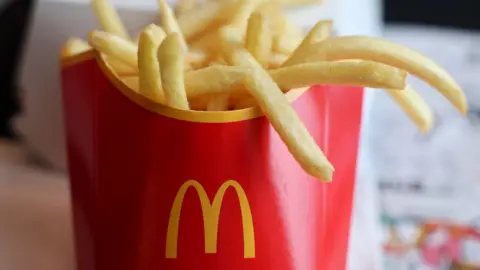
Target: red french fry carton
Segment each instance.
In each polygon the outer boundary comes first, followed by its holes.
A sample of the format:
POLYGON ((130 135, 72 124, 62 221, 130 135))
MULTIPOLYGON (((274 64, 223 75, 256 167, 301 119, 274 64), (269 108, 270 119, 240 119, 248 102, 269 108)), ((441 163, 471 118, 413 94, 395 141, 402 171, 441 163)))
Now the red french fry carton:
POLYGON ((323 183, 305 173, 258 108, 224 112, 183 111, 160 105, 127 88, 112 72, 95 52, 91 51, 63 61, 62 78, 70 177, 76 242, 78 270, 151 270, 155 269, 262 270, 268 269, 281 270, 338 270, 345 269, 353 195, 363 96, 363 89, 353 87, 315 86, 305 91, 293 102, 293 106, 316 141, 336 168, 333 183, 323 183))

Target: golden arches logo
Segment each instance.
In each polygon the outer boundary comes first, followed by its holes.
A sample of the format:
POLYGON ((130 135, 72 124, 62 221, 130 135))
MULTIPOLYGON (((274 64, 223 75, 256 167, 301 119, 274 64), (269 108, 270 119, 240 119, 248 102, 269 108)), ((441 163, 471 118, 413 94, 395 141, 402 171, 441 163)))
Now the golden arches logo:
POLYGON ((190 187, 195 189, 199 198, 203 215, 204 228, 205 248, 205 253, 212 254, 217 252, 217 243, 219 219, 222 204, 225 193, 230 187, 235 190, 240 204, 243 226, 244 254, 244 258, 255 258, 255 240, 253 222, 250 206, 245 192, 239 183, 233 180, 229 180, 222 184, 215 195, 213 201, 211 202, 204 188, 198 181, 193 180, 189 180, 180 187, 174 200, 170 215, 167 231, 166 244, 166 258, 177 258, 178 246, 178 238, 181 209, 183 205, 183 201, 186 193, 190 187))

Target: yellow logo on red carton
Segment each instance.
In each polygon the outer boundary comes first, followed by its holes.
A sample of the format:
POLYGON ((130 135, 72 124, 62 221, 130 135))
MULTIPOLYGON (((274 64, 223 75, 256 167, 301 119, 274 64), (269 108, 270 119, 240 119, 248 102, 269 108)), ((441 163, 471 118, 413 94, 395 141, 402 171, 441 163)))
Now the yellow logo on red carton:
POLYGON ((173 203, 171 211, 167 230, 166 247, 166 258, 177 258, 178 246, 178 236, 181 210, 186 192, 191 187, 195 189, 198 195, 202 210, 204 226, 205 248, 205 253, 212 254, 217 252, 217 243, 219 219, 222 204, 225 193, 228 188, 233 188, 236 192, 240 205, 243 226, 244 258, 255 258, 255 239, 252 215, 248 199, 245 192, 239 183, 233 180, 229 180, 222 184, 215 195, 213 201, 210 200, 204 188, 198 181, 192 180, 188 180, 179 189, 173 203))

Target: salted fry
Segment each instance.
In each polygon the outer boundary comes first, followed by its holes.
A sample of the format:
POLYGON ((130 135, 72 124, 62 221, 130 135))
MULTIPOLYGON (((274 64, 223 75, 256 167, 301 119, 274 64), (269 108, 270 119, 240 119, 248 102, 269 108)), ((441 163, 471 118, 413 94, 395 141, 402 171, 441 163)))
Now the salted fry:
POLYGON ((62 48, 61 52, 61 56, 64 57, 68 57, 76 55, 87 51, 93 48, 85 41, 79 38, 69 38, 62 48))
POLYGON ((274 81, 285 91, 296 88, 305 87, 312 85, 343 85, 358 86, 376 88, 384 88, 403 89, 406 85, 407 73, 403 70, 394 67, 379 63, 370 61, 344 61, 340 62, 312 62, 269 71, 274 81))
POLYGON ((159 27, 154 24, 151 24, 144 29, 140 35, 138 55, 139 79, 139 86, 140 84, 139 92, 155 101, 163 104, 165 101, 160 73, 160 67, 157 58, 157 52, 160 45, 166 36, 165 32, 159 27))
POLYGON ((418 127, 420 131, 424 133, 428 133, 431 129, 433 125, 434 119, 434 115, 431 109, 422 98, 412 87, 408 85, 403 91, 400 91, 388 89, 386 91, 390 96, 401 108, 407 115, 418 127))
POLYGON ((259 13, 253 13, 248 21, 247 33, 246 37, 245 46, 248 50, 262 66, 264 68, 268 68, 270 63, 270 59, 272 46, 272 34, 267 23, 265 18, 259 13))
POLYGON ((258 104, 261 109, 295 158, 306 172, 323 181, 331 181, 334 169, 305 127, 285 96, 269 75, 247 50, 228 40, 228 36, 226 36, 223 46, 225 50, 228 61, 233 64, 251 69, 251 76, 246 76, 245 85, 258 104))
POLYGON ((301 57, 306 52, 308 47, 315 43, 320 42, 326 39, 331 35, 332 27, 332 21, 329 20, 325 21, 321 21, 316 24, 307 35, 302 42, 289 57, 289 58, 282 66, 290 66, 289 59, 296 59, 301 57))
POLYGON ((219 94, 221 95, 212 96, 209 100, 206 109, 208 111, 224 111, 228 110, 229 104, 229 95, 227 94, 219 94))
POLYGON ((116 11, 112 5, 109 0, 92 0, 91 5, 99 24, 103 29, 106 32, 116 35, 130 41, 129 35, 116 11))
POLYGON ((166 0, 158 0, 158 4, 160 8, 161 12, 161 16, 162 24, 166 33, 169 34, 173 33, 177 33, 180 39, 180 41, 181 45, 184 50, 184 51, 188 51, 188 46, 186 42, 184 37, 177 20, 172 10, 168 4, 167 5, 166 0))
POLYGON ((401 45, 377 38, 354 36, 342 37, 331 38, 319 43, 314 44, 308 48, 308 53, 301 57, 294 60, 289 64, 295 64, 314 61, 332 61, 346 59, 358 59, 374 61, 397 67, 406 71, 422 79, 435 88, 451 102, 462 114, 466 114, 467 110, 467 105, 466 98, 460 87, 450 75, 442 68, 430 59, 415 51, 401 45))
POLYGON ((175 108, 188 110, 189 106, 185 89, 184 80, 184 53, 180 37, 178 33, 171 33, 165 38, 159 47, 158 52, 158 59, 161 70, 161 79, 164 92, 166 105, 175 108))
POLYGON ((125 64, 138 70, 138 66, 137 53, 138 47, 133 43, 125 39, 115 35, 106 32, 95 30, 89 33, 89 44, 97 50, 105 54, 110 57, 113 57, 125 64))
POLYGON ((244 92, 242 90, 243 82, 247 74, 247 70, 241 67, 223 66, 217 65, 219 66, 212 66, 197 70, 191 71, 185 73, 185 86, 187 93, 188 99, 194 99, 200 96, 207 95, 215 95, 227 93, 233 95, 244 92))

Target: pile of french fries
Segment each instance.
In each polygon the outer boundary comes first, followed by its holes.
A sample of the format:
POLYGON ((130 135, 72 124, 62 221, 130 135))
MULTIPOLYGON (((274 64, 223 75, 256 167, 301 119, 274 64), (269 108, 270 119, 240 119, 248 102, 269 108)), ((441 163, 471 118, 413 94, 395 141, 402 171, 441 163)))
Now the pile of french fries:
POLYGON ((150 24, 135 38, 130 37, 115 10, 107 0, 92 0, 92 7, 103 30, 95 30, 90 33, 88 43, 77 38, 71 38, 63 48, 63 56, 75 55, 93 48, 101 54, 105 62, 129 88, 162 105, 184 110, 229 111, 259 106, 301 166, 308 173, 323 181, 331 181, 334 168, 317 145, 291 106, 287 93, 293 89, 304 88, 313 85, 346 85, 385 89, 423 132, 428 132, 433 123, 433 113, 417 92, 406 84, 407 72, 423 79, 447 98, 464 115, 467 109, 466 98, 458 85, 447 72, 431 60, 420 54, 403 46, 376 38, 357 36, 331 37, 332 21, 319 21, 305 36, 283 15, 283 9, 294 2, 313 2, 306 0, 301 1, 277 0, 212 0, 201 3, 194 1, 180 1, 175 11, 163 0, 158 0, 162 25, 150 24))

